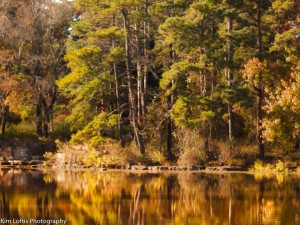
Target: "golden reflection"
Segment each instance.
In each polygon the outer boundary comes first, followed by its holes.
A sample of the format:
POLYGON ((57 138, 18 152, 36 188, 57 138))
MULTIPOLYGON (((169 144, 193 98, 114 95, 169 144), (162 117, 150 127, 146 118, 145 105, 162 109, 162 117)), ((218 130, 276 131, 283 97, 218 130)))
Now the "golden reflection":
POLYGON ((221 174, 183 173, 173 174, 169 173, 159 174, 135 174, 128 172, 107 172, 103 173, 89 172, 71 172, 63 171, 44 174, 33 172, 25 172, 2 171, 0 178, 0 217, 31 218, 62 218, 67 219, 69 225, 92 225, 96 224, 107 225, 153 225, 159 224, 178 225, 198 225, 241 224, 245 225, 260 224, 288 224, 284 222, 289 220, 289 224, 295 224, 299 221, 300 193, 299 177, 263 176, 256 176, 244 174, 221 174))
POLYGON ((281 173, 256 173, 258 174, 254 174, 254 177, 256 181, 261 181, 267 179, 273 179, 275 177, 278 183, 278 185, 280 185, 284 182, 284 178, 288 175, 281 173))
MULTIPOLYGON (((270 223, 275 216, 275 204, 273 200, 264 200, 263 198, 262 205, 262 220, 264 224, 270 223)), ((276 220, 275 222, 277 222, 276 220)), ((275 223, 273 224, 275 225, 275 223)))

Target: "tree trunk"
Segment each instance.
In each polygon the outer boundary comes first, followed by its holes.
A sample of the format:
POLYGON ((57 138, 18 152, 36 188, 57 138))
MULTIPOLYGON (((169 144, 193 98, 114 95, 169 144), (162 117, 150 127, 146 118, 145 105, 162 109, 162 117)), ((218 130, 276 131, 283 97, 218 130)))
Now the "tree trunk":
POLYGON ((35 61, 33 73, 34 86, 36 93, 37 100, 36 105, 36 126, 37 134, 40 138, 43 134, 43 130, 42 125, 43 127, 42 114, 42 99, 43 97, 41 93, 42 89, 40 85, 38 80, 40 75, 40 62, 39 57, 41 53, 41 48, 39 45, 37 52, 35 52, 34 48, 34 44, 33 47, 33 53, 34 51, 35 55, 37 58, 35 61))
POLYGON ((38 136, 41 137, 42 137, 43 133, 42 124, 43 124, 42 119, 42 105, 41 98, 42 98, 41 94, 37 94, 37 98, 36 111, 36 131, 38 136))
POLYGON ((138 149, 139 149, 140 153, 144 154, 145 150, 143 140, 139 130, 137 118, 137 110, 134 93, 133 92, 133 85, 131 71, 131 64, 130 45, 129 41, 130 33, 129 22, 127 16, 127 12, 124 8, 121 11, 123 18, 124 26, 125 32, 126 30, 125 36, 125 40, 126 60, 126 69, 128 86, 129 98, 131 116, 131 120, 134 130, 134 132, 138 149))
MULTIPOLYGON (((117 105, 117 111, 119 116, 118 121, 118 137, 120 144, 122 148, 125 147, 125 142, 123 136, 123 130, 122 115, 121 104, 121 100, 120 95, 121 97, 121 89, 120 91, 121 85, 121 81, 119 75, 118 77, 117 65, 114 61, 113 66, 113 68, 115 80, 116 101, 117 105)), ((115 15, 113 15, 112 22, 113 26, 115 26, 115 15)), ((112 43, 112 48, 115 48, 115 40, 113 40, 112 43)))
POLYGON ((36 128, 37 134, 40 138, 43 134, 43 126, 42 113, 43 115, 42 108, 42 87, 39 83, 39 81, 41 74, 41 69, 40 64, 41 66, 40 56, 42 55, 43 49, 43 38, 40 31, 42 30, 41 23, 41 21, 39 17, 39 9, 36 13, 37 18, 33 21, 32 28, 34 33, 33 40, 31 48, 32 53, 32 57, 36 59, 35 60, 33 67, 33 81, 32 83, 36 93, 37 102, 36 103, 36 128))
MULTIPOLYGON (((144 56, 144 60, 148 63, 148 56, 147 51, 149 48, 149 11, 148 13, 149 4, 148 0, 145 0, 145 12, 144 31, 144 46, 143 52, 144 56)), ((144 66, 143 77, 143 83, 142 102, 142 112, 144 116, 147 114, 147 103, 148 79, 148 68, 145 62, 144 66)))
POLYGON ((57 99, 58 89, 57 85, 54 83, 52 87, 52 92, 51 101, 49 109, 50 109, 49 112, 49 118, 46 119, 50 122, 49 123, 51 122, 52 126, 51 129, 52 127, 51 131, 53 128, 53 113, 54 105, 57 99))
MULTIPOLYGON (((122 115, 121 105, 120 92, 120 79, 117 73, 117 67, 115 62, 113 65, 113 67, 115 79, 116 98, 117 104, 117 109, 119 117, 118 122, 118 136, 121 147, 125 147, 125 143, 123 137, 123 132, 122 115)), ((114 43, 113 46, 114 48, 114 43)))
POLYGON ((140 26, 138 22, 135 27, 136 48, 136 54, 137 60, 136 64, 137 74, 137 107, 138 119, 139 123, 141 123, 141 119, 143 115, 142 104, 142 98, 143 92, 142 88, 143 82, 142 68, 141 61, 141 47, 139 31, 140 33, 140 26))
MULTIPOLYGON (((44 96, 39 97, 41 98, 41 104, 43 108, 42 126, 43 130, 42 131, 42 135, 47 138, 49 136, 49 132, 50 116, 50 111, 47 105, 46 100, 44 97, 44 96)), ((42 109, 41 110, 42 112, 42 109)))
MULTIPOLYGON (((167 154, 169 159, 173 158, 172 147, 173 149, 173 124, 172 119, 170 114, 169 117, 167 121, 167 154)), ((171 44, 169 47, 169 56, 170 60, 169 67, 174 63, 175 57, 175 53, 171 44)), ((168 111, 170 111, 174 103, 174 99, 172 95, 172 94, 168 96, 167 97, 167 105, 168 111)), ((168 9, 168 17, 172 17, 172 8, 174 8, 172 7, 168 9)), ((174 1, 173 0, 171 1, 173 7, 174 1)), ((171 85, 173 85, 173 81, 172 79, 171 85)))
MULTIPOLYGON (((213 67, 211 75, 211 94, 213 90, 217 83, 217 66, 214 64, 216 64, 213 60, 212 64, 213 62, 213 67)), ((216 35, 216 31, 214 21, 211 21, 211 37, 215 38, 213 37, 216 35)))
POLYGON ((2 108, 1 113, 2 114, 1 117, 1 135, 4 136, 5 134, 7 120, 9 116, 9 106, 3 105, 5 106, 0 107, 2 108))
POLYGON ((38 102, 37 107, 37 111, 36 109, 37 115, 37 132, 38 136, 43 136, 47 138, 49 135, 49 126, 51 122, 52 115, 55 102, 56 102, 57 96, 57 87, 54 83, 53 86, 51 90, 49 90, 51 99, 50 103, 48 105, 45 97, 41 94, 39 94, 38 102))
MULTIPOLYGON (((227 69, 227 74, 228 86, 230 90, 232 88, 233 74, 233 46, 232 41, 230 36, 232 32, 232 27, 233 27, 232 23, 232 18, 230 17, 228 17, 227 27, 228 31, 229 38, 228 39, 228 47, 227 64, 228 62, 227 69)), ((228 123, 228 132, 229 140, 231 141, 233 140, 234 124, 234 119, 232 109, 232 104, 229 100, 228 105, 228 116, 229 114, 228 123)))
MULTIPOLYGON (((172 152, 173 144, 173 133, 172 135, 173 130, 173 126, 171 117, 169 117, 167 121, 168 125, 167 123, 167 146, 168 158, 172 157, 172 153, 170 152, 172 152)), ((169 100, 169 97, 168 98, 169 100)))
MULTIPOLYGON (((3 106, 0 105, 0 125, 2 128, 3 120, 2 122, 3 118, 3 113, 2 109, 3 111, 3 106)), ((2 134, 2 133, 1 132, 1 134, 2 134)))
POLYGON ((259 158, 262 159, 264 158, 264 149, 262 133, 262 129, 263 113, 263 108, 262 110, 263 104, 263 89, 261 88, 260 87, 258 91, 257 102, 257 138, 259 153, 259 158))
POLYGON ((47 106, 45 99, 42 100, 44 100, 43 105, 44 111, 43 126, 43 136, 47 138, 49 135, 49 131, 50 117, 51 113, 50 115, 50 110, 47 106), (45 101, 45 105, 44 103, 45 101))
MULTIPOLYGON (((262 74, 260 71, 258 78, 258 82, 257 109, 257 141, 259 153, 259 156, 262 160, 264 157, 264 149, 262 133, 263 110, 264 92, 264 88, 262 84, 262 74)), ((257 5, 257 45, 258 57, 261 62, 262 60, 262 55, 263 51, 262 48, 262 39, 261 26, 262 0, 258 0, 257 5)))
MULTIPOLYGON (((143 86, 142 101, 141 100, 142 106, 142 113, 144 116, 144 118, 146 114, 147 116, 147 102, 148 94, 147 95, 148 88, 148 69, 146 65, 145 64, 144 69, 143 82, 143 86)), ((145 123, 145 122, 146 121, 142 122, 145 123)))
MULTIPOLYGON (((167 121, 167 151, 168 159, 170 159, 174 158, 174 156, 172 152, 173 144, 173 122, 170 114, 169 117, 167 121)), ((168 97, 167 95, 167 106, 169 111, 171 110, 174 103, 174 97, 171 93, 168 97)), ((174 63, 175 53, 173 49, 172 50, 172 45, 170 45, 170 50, 169 54, 171 61, 170 66, 174 63)), ((174 82, 172 79, 171 86, 172 86, 174 82)))

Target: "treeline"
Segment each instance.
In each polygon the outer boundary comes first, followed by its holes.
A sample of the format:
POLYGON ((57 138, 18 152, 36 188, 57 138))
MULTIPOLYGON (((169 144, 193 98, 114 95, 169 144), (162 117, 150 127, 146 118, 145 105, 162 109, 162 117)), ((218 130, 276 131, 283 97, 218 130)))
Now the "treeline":
POLYGON ((218 157, 226 160, 233 151, 247 145, 257 145, 257 156, 264 158, 266 150, 280 149, 284 153, 299 150, 300 138, 300 90, 299 69, 300 39, 299 2, 294 0, 246 0, 236 1, 222 0, 190 1, 178 0, 162 1, 154 0, 116 1, 80 0, 56 3, 49 0, 24 0, 20 1, 1 1, 1 48, 0 61, 1 65, 0 102, 3 134, 9 112, 20 123, 35 124, 37 135, 48 137, 50 124, 64 135, 70 134, 70 142, 77 144, 87 143, 97 149, 105 149, 118 142, 122 148, 127 148, 133 143, 142 155, 151 152, 168 159, 192 160, 200 162, 210 158, 218 157))
MULTIPOLYGON (((49 137, 49 127, 53 118, 53 112, 57 97, 57 86, 54 81, 66 74, 66 67, 63 59, 65 52, 65 45, 68 33, 68 28, 70 24, 71 12, 71 6, 67 4, 58 4, 51 0, 1 0, 0 5, 0 113, 2 132, 3 137, 7 123, 16 124, 21 122, 24 124, 36 124, 35 133, 39 136, 49 137)), ((16 129, 13 133, 19 132, 16 129)))

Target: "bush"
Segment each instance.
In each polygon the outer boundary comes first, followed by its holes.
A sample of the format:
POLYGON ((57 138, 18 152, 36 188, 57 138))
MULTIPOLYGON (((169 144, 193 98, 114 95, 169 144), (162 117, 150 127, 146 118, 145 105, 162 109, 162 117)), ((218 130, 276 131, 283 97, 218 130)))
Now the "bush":
MULTIPOLYGON (((83 165, 89 167, 106 167, 125 166, 129 164, 143 164, 147 161, 148 162, 149 160, 146 155, 141 155, 134 145, 123 148, 122 149, 118 143, 107 143, 96 148, 92 145, 88 144, 82 144, 76 145, 72 143, 56 141, 58 151, 56 154, 46 153, 45 157, 47 161, 46 165, 54 165, 59 167, 74 166, 81 166, 83 165)), ((158 155, 154 160, 162 160, 158 155)))
POLYGON ((159 165, 165 165, 167 161, 166 157, 165 156, 163 153, 157 150, 153 150, 149 148, 148 149, 148 153, 146 153, 146 157, 148 161, 152 164, 159 165))
POLYGON ((100 167, 114 165, 115 161, 113 157, 105 150, 98 150, 91 146, 86 144, 80 145, 75 145, 68 143, 64 143, 56 140, 56 143, 58 148, 58 152, 54 154, 48 152, 43 155, 46 159, 46 165, 54 165, 60 167, 64 167, 81 166, 83 165, 89 167, 100 167))
POLYGON ((205 162, 206 158, 206 150, 205 141, 197 131, 188 129, 186 128, 181 128, 176 132, 176 136, 178 140, 178 146, 180 150, 180 155, 178 160, 178 164, 181 165, 197 165, 202 164, 205 162))
POLYGON ((92 167, 97 167, 110 166, 115 164, 115 160, 114 159, 111 155, 107 154, 101 154, 101 152, 97 151, 93 148, 90 148, 88 154, 84 155, 82 161, 85 166, 92 167))
POLYGON ((71 132, 68 125, 65 123, 55 123, 54 126, 53 130, 50 134, 50 135, 53 140, 60 139, 58 140, 64 141, 69 140, 71 136, 71 132))
POLYGON ((213 148, 215 148, 216 155, 218 159, 219 162, 223 165, 223 164, 227 164, 231 161, 233 154, 232 155, 232 150, 230 144, 225 142, 221 141, 214 144, 213 148))
POLYGON ((56 163, 55 156, 55 154, 51 152, 47 152, 43 155, 45 159, 46 159, 45 164, 47 167, 49 164, 53 164, 56 163))
POLYGON ((282 161, 278 160, 277 165, 276 163, 275 171, 280 172, 288 172, 288 169, 282 161))
POLYGON ((275 166, 273 166, 269 164, 264 165, 262 161, 261 160, 257 160, 252 168, 250 168, 250 171, 257 172, 262 172, 266 173, 275 172, 288 172, 288 169, 282 161, 278 160, 278 161, 275 166))
POLYGON ((110 141, 111 141, 112 136, 116 136, 116 129, 118 117, 118 115, 112 114, 113 115, 108 115, 108 114, 104 112, 94 117, 94 119, 84 127, 84 129, 79 131, 75 134, 72 137, 70 142, 76 144, 80 144, 88 142, 89 143, 94 146, 104 145, 106 143, 110 141))
POLYGON ((137 150, 134 144, 127 146, 124 148, 123 148, 117 143, 112 143, 114 144, 106 145, 105 149, 106 148, 107 150, 109 155, 114 159, 115 165, 124 166, 128 165, 129 164, 134 164, 143 163, 144 159, 143 155, 137 150))

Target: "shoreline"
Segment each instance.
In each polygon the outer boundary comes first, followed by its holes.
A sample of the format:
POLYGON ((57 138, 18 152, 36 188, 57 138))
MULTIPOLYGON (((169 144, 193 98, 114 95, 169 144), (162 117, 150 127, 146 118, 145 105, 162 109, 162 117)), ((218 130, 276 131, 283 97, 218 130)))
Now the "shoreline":
POLYGON ((256 176, 254 175, 267 176, 265 177, 272 176, 276 176, 280 175, 287 176, 300 176, 300 173, 295 171, 283 172, 267 172, 243 171, 214 171, 206 170, 182 171, 176 170, 178 171, 170 170, 158 171, 144 170, 140 170, 118 169, 110 169, 100 170, 89 168, 71 169, 67 169, 59 168, 61 169, 51 168, 18 168, 12 167, 10 168, 0 168, 0 172, 3 171, 11 171, 19 173, 27 172, 44 173, 42 174, 53 173, 84 173, 88 172, 109 173, 117 173, 140 174, 175 174, 173 175, 180 174, 202 174, 225 175, 237 175, 242 174, 256 176))
POLYGON ((125 166, 111 167, 88 167, 84 166, 72 167, 65 166, 65 167, 54 166, 50 166, 44 165, 45 160, 33 160, 29 161, 13 160, 8 161, 0 161, 0 170, 15 170, 30 171, 32 170, 46 172, 52 171, 50 172, 116 172, 139 173, 149 173, 153 174, 166 173, 198 173, 221 174, 231 174, 235 173, 248 174, 266 174, 270 175, 283 174, 287 175, 294 174, 300 174, 296 170, 282 171, 283 172, 275 171, 251 171, 249 167, 223 166, 159 166, 152 166, 132 165, 130 168, 125 166))

